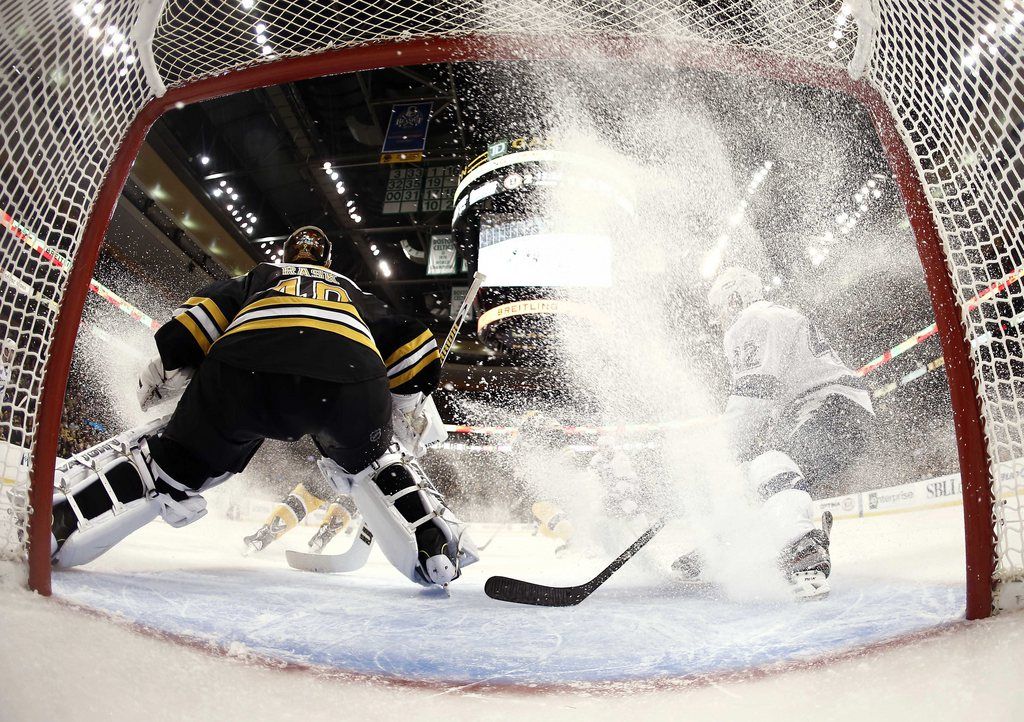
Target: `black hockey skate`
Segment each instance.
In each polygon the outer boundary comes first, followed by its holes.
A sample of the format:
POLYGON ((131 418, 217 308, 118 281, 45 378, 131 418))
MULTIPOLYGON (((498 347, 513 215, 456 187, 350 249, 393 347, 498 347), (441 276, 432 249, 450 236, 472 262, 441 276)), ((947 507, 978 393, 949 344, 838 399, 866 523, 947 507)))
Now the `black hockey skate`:
POLYGON ((829 549, 831 528, 833 520, 831 512, 826 511, 822 517, 822 530, 814 529, 792 543, 783 550, 779 563, 797 598, 820 598, 825 596, 831 591, 828 580, 831 570, 831 565, 829 549))
POLYGON ((349 528, 355 525, 356 518, 349 516, 346 518, 341 514, 335 514, 328 523, 320 525, 313 537, 309 540, 308 545, 313 553, 320 554, 327 544, 340 532, 345 529, 350 520, 353 524, 349 528))
POLYGON ((246 553, 258 553, 262 551, 280 536, 285 531, 284 526, 284 522, 279 519, 275 518, 271 524, 265 524, 259 528, 256 532, 243 538, 246 553))
POLYGON ((681 556, 674 561, 671 566, 672 571, 677 574, 680 581, 687 582, 703 582, 703 572, 704 560, 699 551, 695 550, 681 556))

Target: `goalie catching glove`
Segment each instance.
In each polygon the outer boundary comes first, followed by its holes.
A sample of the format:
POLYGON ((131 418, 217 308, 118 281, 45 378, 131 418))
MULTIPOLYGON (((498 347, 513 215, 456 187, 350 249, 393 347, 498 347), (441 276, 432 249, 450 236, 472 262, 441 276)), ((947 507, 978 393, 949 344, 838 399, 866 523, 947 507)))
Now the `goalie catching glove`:
POLYGON ((161 357, 157 356, 150 361, 140 374, 138 382, 137 396, 141 410, 146 411, 156 404, 176 398, 181 395, 193 376, 194 369, 186 367, 169 371, 165 370, 161 357))

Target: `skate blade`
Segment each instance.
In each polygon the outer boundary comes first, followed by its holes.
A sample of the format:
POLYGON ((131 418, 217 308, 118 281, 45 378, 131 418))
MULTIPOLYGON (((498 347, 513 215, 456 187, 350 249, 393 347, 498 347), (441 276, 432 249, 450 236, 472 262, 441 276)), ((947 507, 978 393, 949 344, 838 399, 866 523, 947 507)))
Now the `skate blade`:
POLYGON ((789 579, 795 597, 800 600, 823 599, 828 596, 831 590, 828 579, 821 571, 808 571, 793 573, 789 579))

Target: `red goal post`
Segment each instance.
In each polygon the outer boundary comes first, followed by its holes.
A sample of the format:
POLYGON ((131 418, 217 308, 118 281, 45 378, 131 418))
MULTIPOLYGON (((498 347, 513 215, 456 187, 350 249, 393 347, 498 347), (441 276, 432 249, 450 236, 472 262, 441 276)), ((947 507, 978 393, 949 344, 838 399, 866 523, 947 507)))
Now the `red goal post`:
MULTIPOLYGON (((55 455, 70 361, 91 276, 114 205, 150 125, 170 109, 226 94, 323 75, 438 62, 604 57, 766 77, 844 92, 868 109, 903 196, 929 287, 951 390, 964 494, 968 618, 985 617, 1004 602, 994 594, 1019 582, 1024 571, 1024 533, 1016 481, 1024 453, 1024 426, 1016 406, 1016 382, 1024 383, 1024 359, 1006 335, 986 348, 979 340, 1004 318, 1010 324, 1020 287, 966 314, 964 301, 999 278, 1024 218, 1024 200, 1006 187, 1020 187, 1021 140, 1007 118, 1024 74, 1016 25, 1024 3, 980 0, 925 5, 915 0, 745 0, 575 0, 351 1, 247 0, 204 3, 192 0, 27 0, 8 10, 0 29, 0 94, 5 112, 0 115, 0 208, 25 232, 70 260, 68 273, 23 264, 17 236, 0 229, 5 270, 59 306, 59 312, 5 286, 0 305, 0 327, 22 344, 11 383, 23 399, 1 426, 9 443, 31 449, 27 496, 9 493, 0 520, 0 551, 22 556, 27 528, 29 585, 44 595, 50 593, 49 528, 55 455)), ((6 462, 4 475, 17 493, 25 478, 6 462)))

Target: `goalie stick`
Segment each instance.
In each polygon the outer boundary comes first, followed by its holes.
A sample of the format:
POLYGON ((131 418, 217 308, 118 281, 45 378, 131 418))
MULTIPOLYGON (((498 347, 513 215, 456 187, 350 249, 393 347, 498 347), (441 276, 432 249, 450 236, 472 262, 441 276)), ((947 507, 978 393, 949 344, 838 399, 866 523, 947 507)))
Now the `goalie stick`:
POLYGON ((351 547, 344 553, 327 555, 286 550, 286 558, 289 566, 299 570, 324 573, 340 573, 356 571, 364 566, 368 558, 374 543, 372 533, 361 519, 359 528, 355 534, 355 539, 351 547))
MULTIPOLYGON (((362 525, 351 548, 344 553, 332 555, 308 553, 290 550, 286 551, 286 558, 290 567, 301 570, 328 573, 350 572, 360 569, 366 562, 374 543, 372 532, 361 521, 362 525)), ((472 282, 456 314, 451 328, 439 353, 440 365, 444 365, 460 329, 469 314, 476 296, 486 277, 481 272, 475 272, 472 282)), ((426 401, 426 395, 418 405, 419 410, 426 401)))
POLYGON ((497 600, 520 604, 555 607, 575 606, 584 600, 607 580, 654 537, 665 525, 665 520, 659 520, 594 578, 581 585, 565 587, 554 587, 501 576, 490 577, 485 584, 484 589, 487 596, 497 600))
MULTIPOLYGON (((487 277, 478 271, 474 273, 473 279, 461 304, 454 318, 452 326, 439 352, 439 365, 443 368, 452 347, 463 324, 470 312, 476 296, 487 277)), ((424 396, 417 406, 417 413, 421 410, 428 396, 424 396)))

